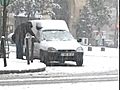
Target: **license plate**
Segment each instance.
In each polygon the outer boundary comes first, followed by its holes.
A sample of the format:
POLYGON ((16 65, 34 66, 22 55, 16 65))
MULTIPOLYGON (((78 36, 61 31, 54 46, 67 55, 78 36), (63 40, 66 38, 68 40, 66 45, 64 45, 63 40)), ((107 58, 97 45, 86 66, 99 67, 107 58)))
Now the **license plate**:
POLYGON ((61 53, 61 56, 74 56, 74 53, 61 53))

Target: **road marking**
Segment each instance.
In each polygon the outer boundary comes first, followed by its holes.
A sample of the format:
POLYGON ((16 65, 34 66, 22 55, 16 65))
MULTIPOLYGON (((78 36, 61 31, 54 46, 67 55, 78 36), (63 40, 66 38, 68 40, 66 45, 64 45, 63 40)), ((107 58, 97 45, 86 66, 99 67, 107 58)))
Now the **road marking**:
POLYGON ((6 82, 15 81, 27 81, 40 80, 63 80, 76 79, 99 79, 112 78, 117 78, 118 80, 118 75, 103 75, 101 76, 83 76, 77 77, 79 76, 75 77, 56 77, 58 78, 54 77, 44 78, 38 78, 40 77, 36 78, 32 78, 18 79, 10 79, 4 80, 0 80, 0 82, 4 82, 8 81, 6 82))

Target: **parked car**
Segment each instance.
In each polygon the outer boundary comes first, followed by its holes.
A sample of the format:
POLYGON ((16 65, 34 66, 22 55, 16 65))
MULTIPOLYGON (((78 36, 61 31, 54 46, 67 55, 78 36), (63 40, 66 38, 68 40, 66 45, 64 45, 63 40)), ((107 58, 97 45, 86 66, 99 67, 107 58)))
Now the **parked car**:
POLYGON ((104 45, 107 47, 114 47, 114 41, 109 39, 107 39, 104 41, 104 45))
MULTIPOLYGON (((77 42, 77 41, 72 35, 69 31, 69 29, 65 21, 63 20, 30 20, 31 23, 32 21, 33 27, 32 29, 36 36, 39 40, 40 42, 35 41, 34 44, 34 56, 36 56, 41 59, 40 60, 46 64, 52 61, 57 61, 61 63, 64 63, 66 61, 75 61, 78 66, 82 66, 83 62, 83 58, 84 52, 82 46, 83 45, 79 45, 81 44, 77 42)), ((30 42, 32 41, 29 38, 30 42)), ((26 48, 25 46, 24 48, 26 48)), ((25 49, 24 50, 25 52, 25 49)))

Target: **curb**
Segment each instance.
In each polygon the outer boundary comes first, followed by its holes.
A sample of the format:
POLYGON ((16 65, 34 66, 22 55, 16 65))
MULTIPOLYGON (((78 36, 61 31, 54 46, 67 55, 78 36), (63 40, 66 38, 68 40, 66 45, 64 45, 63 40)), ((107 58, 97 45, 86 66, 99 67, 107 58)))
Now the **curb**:
POLYGON ((45 67, 43 68, 34 69, 24 70, 2 70, 1 69, 0 74, 10 74, 13 73, 11 74, 16 73, 25 73, 36 72, 40 72, 45 71, 46 68, 45 67))

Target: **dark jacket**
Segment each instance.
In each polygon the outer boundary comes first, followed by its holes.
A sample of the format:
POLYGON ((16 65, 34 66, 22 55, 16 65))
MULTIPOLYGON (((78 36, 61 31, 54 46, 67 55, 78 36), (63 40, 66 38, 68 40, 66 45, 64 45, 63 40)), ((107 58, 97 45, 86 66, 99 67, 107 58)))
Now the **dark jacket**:
POLYGON ((24 45, 24 39, 27 33, 29 33, 33 36, 35 36, 35 35, 32 30, 31 31, 32 26, 31 22, 26 22, 28 23, 21 23, 20 26, 19 24, 15 30, 14 34, 13 34, 12 38, 15 43, 18 42, 18 41, 23 43, 24 45))

